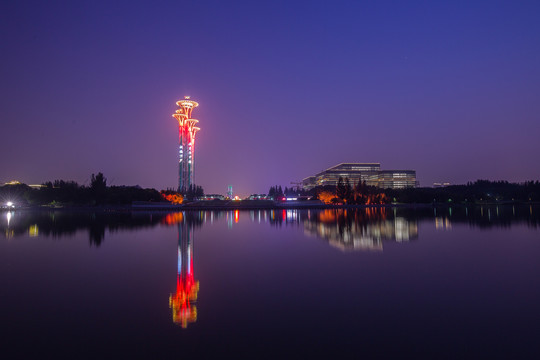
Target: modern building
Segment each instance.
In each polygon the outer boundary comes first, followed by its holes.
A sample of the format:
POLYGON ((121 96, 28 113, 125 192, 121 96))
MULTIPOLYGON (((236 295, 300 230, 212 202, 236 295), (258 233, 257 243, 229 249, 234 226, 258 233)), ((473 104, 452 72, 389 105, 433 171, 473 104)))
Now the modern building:
POLYGON ((338 184, 339 178, 348 179, 352 187, 360 182, 364 182, 369 186, 373 186, 381 188, 399 188, 416 187, 417 183, 416 178, 416 172, 413 170, 380 170, 380 163, 342 163, 325 170, 315 175, 304 178, 302 182, 302 186, 304 190, 309 190, 317 186, 323 186, 327 185, 334 186, 338 184))
POLYGON ((179 107, 172 116, 177 119, 179 126, 179 180, 178 191, 184 193, 186 192, 193 183, 194 154, 195 138, 195 133, 201 129, 195 126, 199 121, 191 117, 193 109, 199 106, 197 102, 190 100, 190 96, 185 96, 184 99, 176 102, 179 107))
POLYGON ((417 186, 416 171, 412 170, 381 170, 378 175, 377 184, 376 186, 383 189, 392 188, 390 189, 412 188, 417 186))

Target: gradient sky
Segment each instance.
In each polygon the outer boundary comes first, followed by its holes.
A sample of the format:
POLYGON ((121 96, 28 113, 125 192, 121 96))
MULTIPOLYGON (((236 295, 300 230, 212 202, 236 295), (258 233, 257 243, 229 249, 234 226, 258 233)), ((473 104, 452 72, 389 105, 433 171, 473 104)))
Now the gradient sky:
POLYGON ((382 169, 414 169, 422 187, 441 181, 460 183, 482 179, 518 181, 540 179, 540 1, 506 1, 147 1, 1 1, 0 6, 0 183, 15 179, 31 184, 57 179, 70 179, 88 185, 91 173, 103 172, 112 185, 138 185, 160 189, 177 186, 178 123, 171 116, 178 100, 187 95, 201 104, 192 115, 200 121, 195 154, 195 181, 209 193, 225 193, 229 183, 239 195, 266 192, 273 183, 285 186, 341 162, 380 162, 382 169))

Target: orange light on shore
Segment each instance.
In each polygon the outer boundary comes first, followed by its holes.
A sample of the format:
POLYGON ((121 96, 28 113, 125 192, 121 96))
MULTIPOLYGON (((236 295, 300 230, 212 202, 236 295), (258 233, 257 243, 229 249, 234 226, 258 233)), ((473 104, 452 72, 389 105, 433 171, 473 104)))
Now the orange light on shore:
POLYGON ((174 204, 182 204, 183 200, 183 196, 182 195, 177 193, 171 194, 167 194, 162 192, 161 194, 164 199, 174 204))

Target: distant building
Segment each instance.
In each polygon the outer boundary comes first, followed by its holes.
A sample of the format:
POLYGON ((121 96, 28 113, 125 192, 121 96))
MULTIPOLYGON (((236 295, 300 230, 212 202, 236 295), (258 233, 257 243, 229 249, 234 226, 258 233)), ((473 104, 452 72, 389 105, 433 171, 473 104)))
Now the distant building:
POLYGON ((224 196, 220 194, 207 194, 200 198, 200 200, 225 200, 225 196, 224 196))
MULTIPOLYGON (((25 185, 27 184, 25 184, 20 182, 21 181, 14 180, 9 182, 4 183, 4 186, 11 185, 25 185)), ((36 189, 44 188, 45 186, 46 185, 38 184, 31 184, 26 186, 36 189)))
POLYGON ((373 186, 385 189, 386 188, 398 189, 417 186, 416 173, 414 170, 380 170, 380 163, 341 163, 317 174, 313 176, 306 177, 302 182, 302 186, 304 190, 309 190, 317 186, 323 186, 327 185, 336 186, 340 177, 349 179, 349 183, 353 186, 360 182, 364 182, 369 186, 373 186))
POLYGON ((433 187, 436 188, 446 187, 452 185, 448 182, 444 182, 442 183, 433 183, 433 187))
POLYGON ((265 194, 253 194, 248 197, 248 200, 269 200, 272 198, 265 194))

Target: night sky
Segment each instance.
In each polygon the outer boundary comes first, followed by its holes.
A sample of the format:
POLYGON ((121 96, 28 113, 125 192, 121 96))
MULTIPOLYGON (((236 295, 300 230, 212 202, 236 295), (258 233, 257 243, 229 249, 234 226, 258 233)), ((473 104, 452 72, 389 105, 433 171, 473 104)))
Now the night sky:
POLYGON ((138 185, 160 189, 177 187, 178 124, 172 116, 176 101, 187 95, 201 104, 192 115, 200 121, 195 154, 195 182, 203 186, 206 193, 225 193, 230 183, 238 195, 267 192, 272 184, 286 185, 342 162, 381 162, 381 169, 415 169, 421 186, 431 186, 433 182, 463 183, 480 179, 519 181, 540 179, 540 1, 248 1, 244 2, 226 1, 3 1, 0 6, 0 165, 0 183, 16 179, 31 184, 62 178, 88 185, 91 173, 103 172, 111 185, 138 185))

